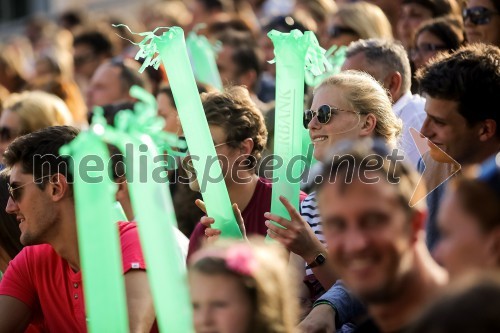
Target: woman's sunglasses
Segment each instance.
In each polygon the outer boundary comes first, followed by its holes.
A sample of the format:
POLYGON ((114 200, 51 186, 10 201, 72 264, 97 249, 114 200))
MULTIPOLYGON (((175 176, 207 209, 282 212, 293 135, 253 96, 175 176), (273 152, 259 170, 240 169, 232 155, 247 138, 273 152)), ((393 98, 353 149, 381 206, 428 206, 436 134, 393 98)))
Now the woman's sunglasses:
POLYGON ((491 17, 495 15, 499 15, 499 13, 497 12, 491 11, 490 9, 483 7, 474 7, 470 8, 467 8, 463 10, 463 19, 465 23, 467 19, 470 19, 471 23, 475 25, 484 25, 488 24, 491 20, 491 17))
POLYGON ((357 114, 358 116, 362 113, 355 111, 349 110, 345 110, 330 106, 325 104, 320 106, 317 110, 305 110, 303 117, 303 124, 306 129, 308 129, 308 125, 316 115, 318 122, 322 124, 326 124, 336 115, 340 112, 351 112, 357 114))

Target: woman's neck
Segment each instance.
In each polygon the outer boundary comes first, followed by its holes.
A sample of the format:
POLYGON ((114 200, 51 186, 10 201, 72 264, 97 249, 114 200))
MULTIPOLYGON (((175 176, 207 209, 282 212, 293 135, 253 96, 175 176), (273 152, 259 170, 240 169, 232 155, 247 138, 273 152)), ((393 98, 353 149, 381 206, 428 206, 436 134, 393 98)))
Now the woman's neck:
POLYGON ((258 176, 254 174, 250 174, 247 178, 244 178, 245 182, 227 184, 227 188, 231 203, 236 203, 241 212, 248 206, 255 191, 255 189, 259 180, 258 176))

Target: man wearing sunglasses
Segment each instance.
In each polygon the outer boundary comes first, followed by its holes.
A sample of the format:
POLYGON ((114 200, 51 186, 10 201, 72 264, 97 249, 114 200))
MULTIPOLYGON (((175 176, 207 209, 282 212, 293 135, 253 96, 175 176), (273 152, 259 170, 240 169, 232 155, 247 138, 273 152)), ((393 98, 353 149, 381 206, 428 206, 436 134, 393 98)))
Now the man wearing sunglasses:
POLYGON ((500 0, 469 0, 467 3, 467 7, 463 11, 463 18, 465 25, 465 29, 467 41, 471 43, 480 42, 494 45, 500 48, 500 0))
POLYGON ((411 90, 411 72, 410 63, 406 52, 402 45, 395 42, 379 39, 368 39, 354 42, 350 44, 346 52, 346 60, 342 66, 342 70, 350 69, 364 71, 371 75, 385 87, 388 91, 393 103, 393 110, 396 116, 403 121, 403 132, 398 146, 404 153, 405 158, 412 164, 416 166, 420 157, 420 155, 410 133, 410 128, 420 129, 425 118, 425 114, 424 109, 425 99, 418 95, 412 95, 411 90))
MULTIPOLYGON (((72 176, 69 172, 69 161, 59 154, 59 149, 73 140, 78 134, 78 130, 71 127, 59 126, 44 129, 18 138, 7 149, 3 157, 10 173, 9 186, 10 197, 5 211, 16 216, 21 232, 20 241, 25 247, 10 263, 0 284, 0 332, 23 332, 29 324, 44 331, 57 332, 87 332, 87 327, 77 237, 75 207, 72 185, 72 176)), ((154 309, 135 223, 129 222, 119 222, 118 226, 120 233, 121 248, 130 328, 131 332, 148 332, 154 323, 154 309)))

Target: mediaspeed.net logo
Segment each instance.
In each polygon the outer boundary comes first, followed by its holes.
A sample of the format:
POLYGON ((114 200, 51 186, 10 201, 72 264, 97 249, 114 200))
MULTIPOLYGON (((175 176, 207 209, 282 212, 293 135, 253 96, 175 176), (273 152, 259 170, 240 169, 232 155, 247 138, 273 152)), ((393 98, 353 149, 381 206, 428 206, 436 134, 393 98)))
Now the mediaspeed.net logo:
POLYGON ((411 199, 410 200, 409 205, 413 207, 435 190, 441 185, 456 174, 461 170, 461 165, 445 152, 414 128, 410 128, 410 133, 422 159, 421 162, 424 168, 419 181, 411 199))

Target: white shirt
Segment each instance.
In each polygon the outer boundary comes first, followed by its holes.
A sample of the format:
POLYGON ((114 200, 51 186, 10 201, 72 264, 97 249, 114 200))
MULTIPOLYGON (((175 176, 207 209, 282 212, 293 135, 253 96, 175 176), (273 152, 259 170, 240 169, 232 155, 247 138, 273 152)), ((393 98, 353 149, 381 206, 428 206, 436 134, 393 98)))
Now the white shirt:
POLYGON ((419 131, 420 131, 426 116, 424 109, 425 105, 425 99, 418 94, 412 95, 410 91, 401 96, 399 99, 393 106, 393 110, 396 116, 402 120, 403 124, 403 129, 401 137, 398 144, 398 149, 403 150, 405 158, 409 159, 409 162, 416 168, 420 155, 416 146, 410 133, 410 128, 414 128, 419 131))

